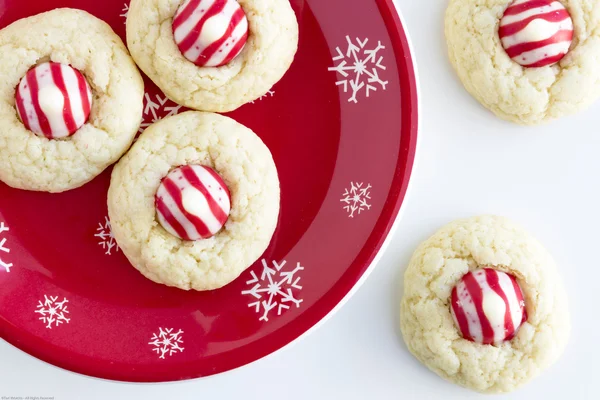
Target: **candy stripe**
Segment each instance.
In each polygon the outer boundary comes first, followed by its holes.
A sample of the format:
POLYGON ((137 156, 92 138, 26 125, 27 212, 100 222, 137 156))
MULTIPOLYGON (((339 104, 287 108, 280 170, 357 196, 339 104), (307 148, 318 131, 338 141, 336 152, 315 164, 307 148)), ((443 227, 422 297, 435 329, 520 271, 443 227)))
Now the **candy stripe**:
MULTIPOLYGON (((80 99, 82 104, 81 109, 86 117, 90 114, 91 110, 91 91, 87 82, 82 74, 76 74, 77 76, 79 90, 79 94, 78 99, 80 99)), ((80 123, 83 124, 84 122, 80 123)))
POLYGON ((156 205, 160 219, 161 224, 166 225, 166 230, 174 229, 180 237, 184 237, 188 235, 187 232, 181 224, 177 219, 171 212, 165 201, 163 196, 156 196, 156 205))
POLYGON ((522 316, 521 320, 516 322, 515 324, 525 322, 528 318, 527 311, 528 310, 524 307, 525 303, 522 290, 519 285, 515 278, 512 276, 510 276, 510 279, 513 285, 513 289, 516 295, 516 301, 520 310, 522 310, 522 316))
POLYGON ((25 127, 36 134, 50 139, 66 137, 76 132, 88 119, 91 109, 92 95, 90 87, 82 74, 68 65, 48 62, 34 67, 22 78, 15 95, 15 101, 19 116, 25 127))
POLYGON ((232 15, 233 15, 238 4, 229 0, 223 0, 223 8, 217 13, 211 13, 203 22, 201 27, 197 33, 193 48, 184 53, 185 57, 200 66, 209 64, 209 60, 205 57, 202 57, 202 53, 216 42, 220 41, 227 38, 226 34, 231 22, 232 15))
POLYGON ((39 104, 44 115, 48 121, 50 128, 51 137, 60 137, 67 136, 68 132, 66 122, 64 119, 64 112, 65 98, 64 94, 56 84, 53 77, 50 63, 44 63, 34 70, 37 75, 38 83, 40 90, 38 96, 39 104), (50 92, 57 97, 48 99, 50 92))
POLYGON ((544 66, 553 64, 559 61, 564 57, 564 52, 559 54, 548 57, 543 58, 538 61, 534 62, 530 64, 525 64, 523 65, 532 68, 542 67, 544 66))
POLYGON ((33 103, 28 82, 26 78, 23 78, 19 86, 19 90, 17 93, 17 102, 21 102, 25 110, 26 116, 26 123, 24 122, 26 128, 43 136, 37 115, 33 103))
MULTIPOLYGON (((29 113, 27 111, 24 103, 25 101, 23 97, 24 96, 16 96, 16 101, 17 109, 19 117, 27 129, 31 130, 30 123, 29 113)), ((19 91, 20 89, 21 88, 16 89, 19 91)))
POLYGON ((470 332, 469 325, 467 318, 459 300, 457 292, 457 286, 452 291, 451 297, 452 305, 452 313, 465 339, 473 341, 473 338, 470 332))
POLYGON ((483 335, 481 326, 476 308, 473 300, 470 294, 464 281, 461 281, 457 287, 457 292, 459 301, 467 319, 470 335, 473 340, 477 342, 483 342, 483 335))
POLYGON ((62 65, 54 63, 50 64, 50 69, 54 84, 56 85, 63 95, 64 99, 63 113, 62 117, 68 131, 73 131, 77 130, 77 126, 73 116, 70 100, 68 94, 62 69, 62 65))
POLYGON ((231 41, 228 41, 224 44, 216 55, 219 57, 214 57, 209 61, 212 63, 222 63, 226 60, 230 60, 234 58, 241 52, 245 45, 248 38, 248 23, 246 18, 243 18, 237 25, 231 36, 231 41))
MULTIPOLYGON (((209 191, 207 187, 205 187, 201 179, 197 174, 201 171, 196 171, 190 168, 191 169, 181 169, 184 176, 190 184, 198 189, 203 194, 207 201, 209 205, 211 211, 215 218, 220 221, 223 221, 227 219, 227 215, 209 191)), ((207 177, 203 177, 205 182, 207 177)))
POLYGON ((542 41, 532 42, 528 42, 516 44, 506 49, 507 54, 512 58, 517 57, 522 54, 526 52, 530 52, 544 47, 553 45, 560 46, 562 42, 566 42, 571 40, 572 36, 572 31, 565 30, 561 30, 554 35, 552 37, 542 41))
POLYGON ((490 287, 486 277, 486 270, 480 270, 473 273, 473 275, 478 284, 481 289, 482 295, 482 308, 485 318, 489 323, 492 330, 492 336, 489 340, 483 342, 488 344, 501 342, 504 338, 505 332, 505 317, 507 306, 500 296, 490 287))
POLYGON ((519 326, 524 322, 523 317, 524 308, 518 299, 518 295, 520 292, 520 287, 513 285, 513 281, 516 285, 516 281, 513 277, 503 273, 498 273, 498 280, 501 290, 506 294, 508 306, 510 310, 510 320, 513 328, 506 331, 506 340, 512 339, 516 333, 519 326))
POLYGON ((548 0, 518 0, 505 11, 505 15, 515 15, 523 13, 528 11, 534 8, 540 8, 548 6, 548 0))
POLYGON ((189 236, 196 236, 194 232, 190 232, 192 229, 191 228, 197 232, 199 236, 204 237, 210 236, 210 232, 203 220, 196 216, 192 214, 188 213, 183 205, 183 201, 182 192, 178 187, 173 180, 168 178, 163 181, 163 183, 166 189, 173 199, 176 206, 178 210, 189 223, 189 225, 184 225, 185 227, 190 226, 188 233, 189 236))
MULTIPOLYGON (((176 38, 181 35, 182 35, 181 31, 185 32, 183 35, 184 38, 191 32, 192 28, 196 25, 203 13, 203 9, 198 8, 202 2, 202 0, 191 0, 182 6, 181 12, 178 12, 175 17, 173 22, 173 26, 178 28, 174 32, 176 38), (177 31, 180 31, 178 36, 177 31), (192 18, 193 16, 198 19, 192 18)), ((207 6, 204 4, 204 8, 207 6)))
POLYGON ((200 38, 203 26, 208 19, 221 12, 224 8, 226 4, 226 0, 216 0, 208 10, 201 17, 198 22, 181 42, 178 42, 178 45, 182 53, 187 56, 186 54, 196 45, 196 43, 200 38))
POLYGON ((222 228, 229 216, 231 202, 229 192, 223 180, 210 168, 196 165, 179 167, 169 173, 162 181, 157 191, 156 198, 156 206, 159 221, 168 232, 185 240, 196 240, 213 236, 222 228))
MULTIPOLYGON (((232 36, 234 31, 240 23, 245 16, 243 10, 238 9, 231 18, 230 24, 225 32, 222 37, 208 46, 201 52, 196 61, 197 62, 201 62, 205 64, 210 61, 212 57, 218 56, 219 51, 222 55, 224 53, 224 49, 221 48, 226 45, 226 43, 232 36)), ((221 57, 222 60, 225 57, 221 57)))
POLYGON ((484 344, 497 344, 513 338, 518 329, 527 319, 521 290, 515 278, 503 272, 487 268, 466 273, 453 289, 451 295, 451 309, 454 320, 462 335, 465 339, 484 344))
MULTIPOLYGON (((167 187, 162 183, 157 194, 161 197, 168 209, 173 219, 164 219, 168 216, 167 214, 160 216, 159 221, 166 221, 171 225, 176 226, 178 223, 184 231, 179 233, 171 231, 170 232, 179 236, 181 233, 183 238, 190 237, 201 237, 199 232, 193 224, 183 213, 176 200, 167 189, 167 187)), ((169 230, 168 226, 163 225, 165 229, 169 230)))
MULTIPOLYGON (((232 48, 229 53, 228 52, 225 58, 226 59, 231 59, 235 58, 238 54, 240 54, 246 43, 248 37, 248 33, 246 32, 236 43, 232 48)), ((247 32, 247 27, 246 30, 247 32)))
POLYGON ((494 331, 483 310, 483 291, 473 274, 467 274, 464 278, 464 282, 473 301, 480 323, 482 331, 483 343, 492 343, 494 339, 494 331))
POLYGON ((484 269, 485 277, 490 288, 492 290, 501 298, 504 303, 506 307, 505 311, 503 331, 501 332, 497 332, 495 336, 495 342, 499 341, 497 336, 502 335, 500 339, 504 339, 505 332, 511 332, 515 331, 513 323, 511 309, 511 305, 505 293, 500 285, 500 279, 497 271, 489 269, 484 269))
POLYGON ((38 75, 34 69, 32 74, 28 74, 26 77, 28 84, 29 88, 29 92, 34 109, 36 114, 38 118, 38 122, 40 127, 41 133, 48 138, 52 138, 52 132, 48 120, 42 110, 39 103, 39 92, 38 75))
MULTIPOLYGON (((204 172, 205 171, 211 175, 216 182, 218 182, 222 181, 222 178, 211 168, 204 168, 204 172)), ((219 189, 217 190, 222 190, 225 192, 226 198, 230 200, 231 196, 229 189, 226 185, 220 185, 219 189)), ((229 203, 231 202, 228 202, 227 213, 229 212, 229 203)), ((221 208, 225 209, 225 206, 221 208)))
POLYGON ((505 37, 514 35, 526 28, 532 21, 542 19, 549 22, 556 23, 562 22, 570 17, 567 11, 564 8, 563 10, 559 10, 548 13, 536 15, 530 17, 523 20, 506 25, 502 25, 499 29, 499 33, 500 37, 505 37))
MULTIPOLYGON (((526 11, 517 14, 511 15, 506 12, 501 21, 501 26, 511 24, 530 17, 530 16, 547 13, 553 11, 559 10, 563 10, 564 8, 561 3, 555 1, 549 5, 541 6, 543 7, 530 8, 526 11)), ((543 1, 547 4, 546 0, 543 1)), ((507 12, 510 10, 508 8, 507 12)))
POLYGON ((523 66, 533 68, 551 65, 561 60, 569 50, 573 37, 573 23, 568 11, 560 2, 551 0, 517 0, 507 8, 501 20, 498 33, 504 48, 511 59, 523 66))
POLYGON ((227 64, 240 53, 248 38, 248 22, 244 11, 235 0, 187 0, 178 10, 173 20, 173 32, 175 41, 184 57, 199 66, 219 66, 227 64))
MULTIPOLYGON (((89 115, 84 108, 83 102, 85 97, 81 96, 80 83, 80 75, 78 76, 73 69, 66 66, 62 66, 62 70, 70 103, 72 108, 73 118, 77 126, 82 126, 86 121, 86 116, 89 115)), ((87 108, 89 111, 89 106, 87 108)))

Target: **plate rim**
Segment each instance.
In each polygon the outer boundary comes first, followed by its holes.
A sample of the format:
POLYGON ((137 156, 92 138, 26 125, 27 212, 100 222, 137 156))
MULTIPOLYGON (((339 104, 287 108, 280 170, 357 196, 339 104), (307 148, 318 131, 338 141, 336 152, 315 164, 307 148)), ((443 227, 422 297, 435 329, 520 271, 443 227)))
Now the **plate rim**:
POLYGON ((409 104, 411 109, 409 113, 411 122, 409 134, 411 138, 411 145, 408 152, 407 173, 408 182, 405 187, 400 189, 400 193, 396 202, 393 207, 391 218, 387 221, 382 229, 382 238, 375 245, 363 272, 350 280, 356 280, 328 312, 301 333, 280 347, 270 352, 249 362, 243 362, 237 366, 218 371, 208 375, 189 378, 156 380, 126 379, 111 377, 99 373, 83 372, 84 368, 77 370, 71 365, 62 361, 58 358, 44 355, 39 356, 34 354, 25 343, 15 338, 10 338, 0 335, 1 339, 12 347, 32 358, 50 366, 69 373, 103 381, 136 384, 154 384, 178 382, 185 382, 219 376, 231 372, 236 371, 268 358, 293 346, 321 327, 333 317, 351 298, 364 284, 376 267, 388 248, 401 220, 405 210, 404 206, 412 190, 414 173, 417 165, 419 144, 418 132, 420 125, 421 98, 417 63, 411 38, 406 28, 406 21, 394 0, 375 0, 391 40, 394 54, 398 64, 397 49, 402 48, 408 49, 409 57, 403 57, 411 90, 408 96, 410 100, 409 104))

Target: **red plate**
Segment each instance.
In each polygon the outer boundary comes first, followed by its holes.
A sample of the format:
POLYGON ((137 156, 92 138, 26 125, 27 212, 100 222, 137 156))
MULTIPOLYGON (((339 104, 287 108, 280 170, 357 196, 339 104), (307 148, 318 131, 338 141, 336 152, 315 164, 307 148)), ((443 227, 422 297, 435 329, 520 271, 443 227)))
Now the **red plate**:
MULTIPOLYGON (((270 94, 229 114, 259 134, 272 151, 281 178, 282 204, 279 225, 268 251, 236 281, 221 290, 202 293, 182 291, 150 282, 130 266, 111 236, 106 204, 110 170, 80 189, 56 195, 15 190, 0 183, 0 337, 36 357, 72 371, 109 379, 146 382, 181 380, 219 373, 250 363, 285 346, 314 326, 337 306, 367 272, 391 228, 405 196, 413 163, 417 134, 417 90, 408 41, 391 0, 365 0, 348 5, 348 0, 292 0, 300 25, 300 47, 294 65, 270 94)), ((108 22, 124 38, 127 7, 123 0, 1 0, 0 5, 0 27, 16 20, 58 7, 81 8, 108 22)), ((180 109, 147 81, 144 126, 166 115, 177 113, 180 109)))

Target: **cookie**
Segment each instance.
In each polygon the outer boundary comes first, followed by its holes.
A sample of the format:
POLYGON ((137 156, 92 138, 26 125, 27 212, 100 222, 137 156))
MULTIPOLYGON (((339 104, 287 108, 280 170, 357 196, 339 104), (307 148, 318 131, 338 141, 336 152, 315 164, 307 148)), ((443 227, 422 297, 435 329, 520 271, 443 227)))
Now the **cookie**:
POLYGON ((565 348, 570 331, 567 297, 553 260, 541 244, 520 227, 505 218, 486 216, 455 221, 444 227, 417 248, 405 273, 400 320, 402 334, 410 352, 430 369, 449 381, 477 391, 489 393, 509 392, 530 381, 557 360, 565 348))
POLYGON ((142 115, 144 87, 142 77, 121 40, 106 23, 83 11, 71 9, 58 9, 17 21, 0 31, 0 72, 3 78, 0 82, 0 180, 12 187, 36 191, 61 192, 79 187, 91 180, 120 158, 131 144, 139 128, 142 115))
POLYGON ((131 149, 114 168, 108 195, 109 215, 115 239, 131 263, 145 276, 155 282, 188 290, 210 290, 222 287, 234 280, 261 256, 269 244, 277 224, 280 201, 279 181, 276 167, 270 152, 258 136, 249 129, 229 118, 217 114, 189 111, 160 121, 147 128, 131 149))
POLYGON ((597 66, 600 60, 600 3, 590 0, 451 0, 446 13, 445 28, 449 58, 464 86, 479 102, 501 118, 520 124, 531 125, 539 124, 584 110, 600 97, 600 70, 597 66))
POLYGON ((192 109, 217 112, 231 111, 265 94, 281 79, 292 63, 298 46, 298 24, 289 0, 238 0, 242 11, 236 9, 237 2, 231 0, 215 2, 204 0, 132 0, 127 19, 127 40, 129 48, 138 65, 171 100, 192 109))

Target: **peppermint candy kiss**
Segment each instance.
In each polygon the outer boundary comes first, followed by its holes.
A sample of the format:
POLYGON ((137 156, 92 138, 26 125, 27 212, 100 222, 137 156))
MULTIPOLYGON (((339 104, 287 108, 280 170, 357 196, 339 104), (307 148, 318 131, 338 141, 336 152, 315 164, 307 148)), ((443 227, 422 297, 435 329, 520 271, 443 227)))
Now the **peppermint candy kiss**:
POLYGON ((573 37, 573 22, 568 11, 558 0, 515 0, 506 10, 500 22, 499 35, 503 46, 510 58, 519 64, 526 67, 542 67, 552 65, 558 62, 568 53, 573 37))
POLYGON ((18 86, 16 93, 16 103, 18 115, 26 128, 38 135, 53 139, 68 137, 78 131, 87 121, 90 115, 92 100, 92 93, 89 85, 85 78, 80 72, 68 65, 51 62, 46 62, 29 70, 18 86))
POLYGON ((175 41, 181 52, 187 59, 201 67, 216 67, 226 65, 240 54, 248 39, 248 22, 245 14, 236 0, 186 0, 179 8, 175 15, 172 26, 175 41))
POLYGON ((455 322, 465 339, 482 344, 498 344, 512 339, 521 325, 527 320, 525 305, 521 288, 513 276, 493 269, 485 268, 467 273, 454 288, 451 295, 451 311, 455 322))
POLYGON ((198 165, 189 165, 175 168, 163 179, 156 193, 155 200, 158 219, 165 230, 181 239, 191 241, 209 238, 213 236, 222 229, 228 218, 231 207, 231 200, 229 191, 223 179, 211 168, 198 165))

